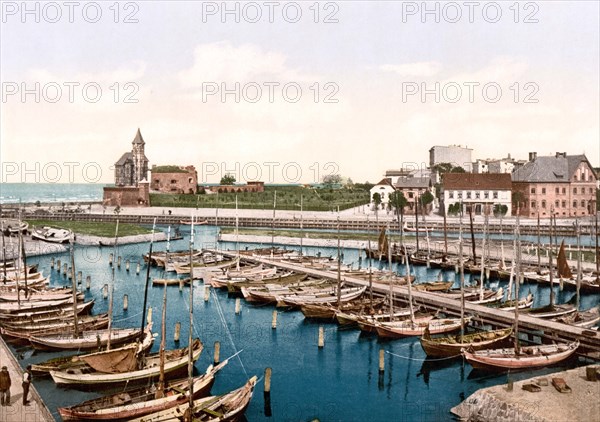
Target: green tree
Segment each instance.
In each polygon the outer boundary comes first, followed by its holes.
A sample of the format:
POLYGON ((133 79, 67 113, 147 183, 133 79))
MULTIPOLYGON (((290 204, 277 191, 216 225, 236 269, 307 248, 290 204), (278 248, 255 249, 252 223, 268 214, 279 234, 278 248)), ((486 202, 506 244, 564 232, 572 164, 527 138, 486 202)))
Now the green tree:
POLYGON ((405 208, 408 204, 408 202, 402 191, 396 191, 391 193, 389 199, 389 207, 394 210, 398 213, 403 213, 405 208))
POLYGON ((233 185, 236 181, 236 179, 234 175, 229 173, 227 174, 226 174, 221 178, 220 183, 222 185, 233 185))
POLYGON ((333 175, 329 175, 323 176, 322 180, 323 186, 330 189, 335 185, 341 185, 343 181, 343 179, 341 175, 337 174, 331 174, 333 175))
POLYGON ((374 192, 372 199, 375 207, 375 211, 377 211, 378 210, 380 205, 382 202, 381 194, 377 192, 375 194, 374 192))
POLYGON ((432 193, 430 191, 426 191, 419 197, 419 201, 421 208, 421 213, 424 215, 428 209, 429 205, 434 201, 434 197, 432 193))
POLYGON ((524 194, 520 191, 513 191, 512 194, 512 201, 513 205, 515 208, 519 208, 523 205, 524 205, 525 198, 524 194))
POLYGON ((493 212, 496 217, 505 216, 508 210, 508 208, 506 205, 500 204, 496 204, 494 207, 494 208, 493 212))

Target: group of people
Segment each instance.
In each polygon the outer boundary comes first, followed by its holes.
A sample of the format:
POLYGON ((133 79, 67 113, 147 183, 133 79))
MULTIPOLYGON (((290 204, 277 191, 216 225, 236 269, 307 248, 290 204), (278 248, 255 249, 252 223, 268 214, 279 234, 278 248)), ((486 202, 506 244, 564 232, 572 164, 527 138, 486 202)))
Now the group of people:
MULTIPOLYGON (((2 366, 0 373, 0 401, 2 406, 8 406, 11 404, 10 401, 11 395, 10 391, 11 385, 11 379, 10 375, 6 366, 2 366)), ((28 365, 25 372, 23 374, 22 384, 23 392, 23 405, 27 407, 30 403, 28 399, 29 389, 31 382, 32 376, 31 369, 31 365, 28 365)))

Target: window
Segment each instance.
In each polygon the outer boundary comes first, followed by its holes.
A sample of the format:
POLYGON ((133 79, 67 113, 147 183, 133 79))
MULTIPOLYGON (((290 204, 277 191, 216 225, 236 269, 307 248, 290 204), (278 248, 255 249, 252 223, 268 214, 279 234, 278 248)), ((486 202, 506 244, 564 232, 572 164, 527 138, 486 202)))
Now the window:
POLYGON ((589 189, 589 193, 592 194, 593 194, 593 188, 590 187, 589 189))
POLYGON ((175 184, 176 182, 176 180, 175 179, 171 179, 171 184, 175 184))
POLYGON ((493 192, 493 197, 494 199, 498 199, 498 192, 496 191, 493 192))
POLYGON ((536 208, 536 201, 531 201, 531 207, 532 209, 536 208))
POLYGON ((562 189, 562 194, 566 194, 566 189, 564 186, 562 189))
POLYGON ((414 193, 413 192, 409 192, 409 198, 413 199, 412 198, 414 197, 414 193))
POLYGON ((555 189, 555 194, 557 194, 557 196, 560 192, 560 190, 557 186, 555 189))
POLYGON ((546 194, 546 188, 542 188, 542 194, 546 194))
POLYGON ((471 199, 471 191, 468 191, 466 197, 467 199, 471 199))
POLYGON ((566 206, 566 201, 562 201, 562 208, 566 208, 567 204, 566 206))
POLYGON ((454 198, 454 193, 453 191, 449 191, 448 196, 451 200, 452 199, 454 198))
POLYGON ((192 184, 193 179, 190 177, 188 179, 188 183, 191 184, 192 184))
POLYGON ((546 207, 546 202, 547 201, 543 200, 541 202, 541 206, 544 210, 546 207))
POLYGON ((159 184, 157 183, 159 183, 159 179, 155 179, 155 183, 159 184))
POLYGON ((573 188, 573 194, 577 194, 577 188, 573 188))
POLYGON ((463 193, 462 192, 458 192, 458 199, 462 199, 463 197, 463 193))
POLYGON ((480 199, 480 193, 478 190, 475 194, 475 198, 478 199, 480 199))
POLYGON ((560 203, 557 199, 555 202, 555 208, 559 208, 559 205, 560 203))
POLYGON ((536 192, 536 188, 532 187, 530 192, 531 194, 535 194, 536 192))
POLYGON ((589 182, 593 181, 593 178, 591 174, 590 174, 588 178, 588 181, 591 181, 589 182))
POLYGON ((582 200, 581 203, 581 207, 584 208, 586 207, 586 203, 585 200, 582 200))
POLYGON ((487 191, 484 192, 484 197, 485 199, 489 199, 489 192, 487 191))
POLYGON ((575 199, 573 202, 573 208, 577 208, 577 202, 575 199))

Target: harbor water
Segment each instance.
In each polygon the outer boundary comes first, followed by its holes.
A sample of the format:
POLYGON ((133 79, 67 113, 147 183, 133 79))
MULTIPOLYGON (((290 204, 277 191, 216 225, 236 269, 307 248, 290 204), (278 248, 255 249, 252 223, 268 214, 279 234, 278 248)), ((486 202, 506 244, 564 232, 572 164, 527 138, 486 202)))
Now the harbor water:
MULTIPOLYGON (((476 372, 463 359, 427 360, 417 337, 390 341, 383 341, 355 330, 341 330, 335 323, 325 324, 305 320, 301 312, 278 309, 277 329, 271 329, 273 306, 253 306, 242 300, 241 314, 235 315, 235 302, 226 292, 212 290, 209 301, 204 302, 204 284, 198 280, 194 284, 194 337, 199 337, 204 344, 204 351, 195 365, 196 373, 204 372, 212 362, 214 341, 221 342, 221 360, 241 351, 217 376, 212 392, 216 395, 237 388, 253 375, 261 377, 268 366, 272 369, 270 409, 266 409, 262 381, 258 384, 246 415, 248 421, 307 421, 317 418, 321 421, 441 421, 453 419, 448 411, 479 388, 506 383, 509 377, 515 380, 553 372, 553 368, 509 374, 495 374, 476 372), (317 348, 319 325, 325 325, 325 346, 317 348), (385 350, 385 370, 382 375, 378 370, 379 349, 385 350)), ((149 243, 119 246, 116 255, 122 257, 121 269, 115 268, 114 301, 114 327, 138 327, 141 323, 146 269, 141 255, 148 252, 149 243), (128 309, 123 311, 123 297, 128 294, 128 309), (135 274, 138 261, 142 264, 140 274, 135 274), (126 259, 131 261, 129 272, 125 268, 126 259)), ((95 298, 94 315, 108 311, 109 302, 102 294, 102 286, 111 283, 111 268, 108 262, 112 247, 78 247, 75 252, 76 270, 83 273, 83 283, 78 286, 88 299, 95 298), (91 289, 85 290, 85 276, 91 276, 91 289)), ((189 327, 189 287, 168 286, 167 292, 166 349, 187 347, 189 327), (177 344, 173 339, 176 322, 181 322, 181 339, 177 344)), ((59 420, 58 407, 69 406, 100 395, 101 391, 83 391, 56 387, 50 378, 35 378, 34 383, 53 415, 59 420)), ((71 283, 67 277, 50 268, 51 257, 68 263, 68 253, 30 258, 28 264, 38 264, 40 269, 51 276, 51 286, 67 286, 71 283)), ((153 309, 154 332, 160 333, 163 287, 149 285, 147 305, 153 309)), ((11 346, 21 365, 40 362, 64 353, 39 352, 27 347, 11 346)), ((526 283, 521 286, 520 293, 523 298, 531 291, 535 298, 535 307, 549 302, 549 287, 526 283)), ((215 245, 216 227, 202 226, 196 230, 196 248, 215 245)), ((344 249, 342 253, 344 263, 366 266, 368 261, 359 250, 344 249)), ((417 267, 417 279, 432 281, 438 279, 439 271, 417 267)), ((171 250, 189 248, 189 228, 183 228, 184 239, 171 243, 171 250)), ((337 255, 336 248, 304 248, 304 254, 337 255)), ((599 295, 584 294, 582 298, 582 309, 599 305, 599 295)), ((559 302, 567 302, 575 292, 571 289, 560 290, 558 285, 555 289, 559 302)), ((445 280, 459 280, 452 270, 441 274, 445 280)), ((164 277, 162 269, 150 268, 150 277, 164 277)), ((230 243, 219 243, 219 248, 234 250, 237 245, 230 243)), ((165 250, 166 242, 154 244, 154 250, 165 250)), ((152 352, 159 351, 160 334, 155 340, 152 352)), ((506 286, 504 282, 491 281, 491 287, 506 286)), ((394 265, 394 269, 403 274, 405 267, 394 265)), ((565 367, 573 367, 578 362, 570 360, 565 367)), ((386 268, 388 263, 375 263, 386 268)))

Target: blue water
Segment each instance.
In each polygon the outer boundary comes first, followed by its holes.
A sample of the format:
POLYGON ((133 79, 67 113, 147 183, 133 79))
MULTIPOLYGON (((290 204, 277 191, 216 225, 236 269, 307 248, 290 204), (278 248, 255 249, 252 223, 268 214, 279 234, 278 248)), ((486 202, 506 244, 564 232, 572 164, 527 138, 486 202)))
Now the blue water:
MULTIPOLYGON (((194 291, 194 332, 204 343, 205 349, 195 366, 196 372, 203 372, 212 361, 214 341, 221 341, 221 360, 243 349, 238 359, 234 359, 218 375, 212 393, 223 393, 241 385, 252 375, 262 376, 266 367, 273 368, 271 403, 272 417, 265 416, 262 382, 258 385, 246 416, 249 421, 306 421, 317 417, 322 421, 442 421, 451 419, 449 409, 480 388, 507 382, 507 375, 479 374, 461 360, 445 361, 427 361, 417 338, 381 342, 376 336, 362 336, 358 330, 339 330, 336 324, 325 324, 325 348, 317 348, 318 324, 306 321, 300 311, 279 311, 277 330, 271 330, 272 306, 253 306, 242 301, 242 315, 234 314, 235 301, 227 296, 226 292, 212 290, 209 302, 203 301, 203 286, 200 281, 194 291), (378 374, 378 355, 380 347, 388 352, 383 377, 378 374)), ((114 309, 115 327, 140 326, 146 268, 140 255, 148 251, 147 243, 121 247, 118 252, 123 258, 123 265, 116 273, 114 309), (129 295, 129 310, 122 311, 123 294, 129 295), (131 259, 131 272, 125 272, 125 259, 131 259), (138 261, 143 263, 140 275, 134 273, 138 261)), ((76 267, 93 281, 85 296, 95 298, 94 315, 108 310, 108 301, 102 298, 102 285, 110 282, 111 274, 107 259, 113 248, 88 247, 76 249, 76 267)), ((189 290, 171 286, 168 291, 167 316, 167 348, 186 347, 189 325, 188 306, 189 290), (174 326, 177 321, 181 322, 181 341, 178 346, 173 340, 174 326)), ((98 392, 83 392, 55 387, 51 379, 37 379, 33 381, 51 410, 58 420, 57 407, 70 405, 98 396, 98 392)), ((148 302, 153 309, 154 331, 160 333, 160 321, 163 287, 149 287, 148 302)), ((50 255, 29 259, 51 276, 51 284, 58 287, 71 284, 64 276, 50 270, 50 255)), ((22 366, 54 357, 56 353, 35 352, 28 348, 15 350, 22 366)), ((525 296, 529 290, 535 295, 535 307, 548 303, 549 289, 533 284, 523 284, 520 295, 525 296)), ((196 247, 213 245, 216 228, 203 226, 198 233, 196 247)), ((358 264, 360 251, 344 249, 344 262, 358 264)), ((336 255, 336 249, 304 248, 304 254, 336 255)), ((599 295, 584 295, 582 301, 584 309, 599 304, 599 295)), ((440 272, 419 267, 417 273, 420 278, 435 279, 440 272)), ((549 373, 551 368, 513 375, 513 380, 549 373)), ((557 286, 558 301, 565 302, 575 293, 570 290, 560 292, 557 286)), ((188 239, 172 242, 171 250, 189 247, 188 239)), ((221 243, 223 249, 235 249, 234 243, 221 243)), ((158 269, 151 267, 150 276, 162 276, 158 269)), ((68 254, 57 254, 54 258, 66 262, 68 254)), ((455 279, 454 272, 444 272, 444 279, 455 279)), ((155 244, 155 250, 163 250, 166 243, 155 244)), ((160 336, 155 341, 153 351, 158 351, 160 336)))
POLYGON ((75 201, 101 201, 105 184, 87 183, 73 183, 69 184, 47 183, 2 183, 0 186, 0 204, 34 203, 39 200, 42 203, 67 203, 75 201))

